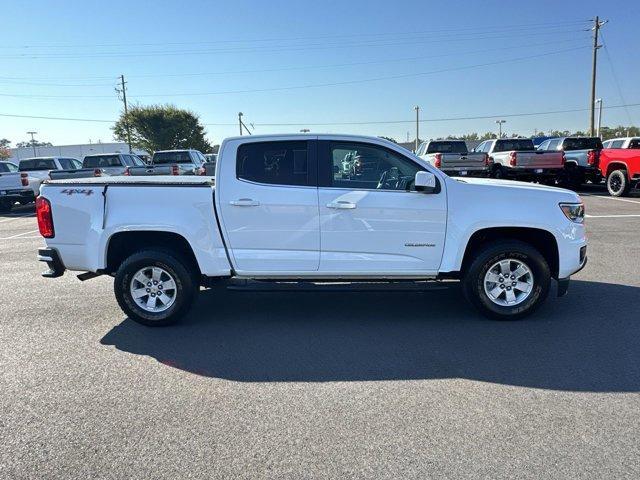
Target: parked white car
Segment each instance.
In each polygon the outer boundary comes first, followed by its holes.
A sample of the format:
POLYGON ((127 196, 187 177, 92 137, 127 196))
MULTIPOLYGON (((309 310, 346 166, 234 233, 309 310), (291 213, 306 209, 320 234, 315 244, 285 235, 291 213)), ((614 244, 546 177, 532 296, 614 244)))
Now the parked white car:
POLYGON ((43 276, 58 277, 67 269, 88 272, 82 279, 104 273, 115 277, 115 293, 120 306, 129 317, 146 325, 166 325, 185 315, 201 285, 208 286, 233 278, 261 280, 330 281, 461 280, 463 294, 485 315, 501 319, 519 318, 533 312, 548 295, 551 278, 557 279, 559 296, 567 291, 570 276, 585 266, 587 244, 583 222, 584 208, 579 196, 568 190, 504 180, 451 178, 401 147, 380 138, 339 135, 284 135, 233 137, 222 142, 215 180, 206 176, 107 177, 44 182, 37 203, 38 226, 47 246, 39 251, 39 259, 50 266, 43 276), (339 166, 347 154, 369 158, 369 168, 354 177, 345 178, 339 166))
POLYGON ((29 187, 33 190, 34 195, 38 195, 41 183, 45 180, 49 178, 49 172, 57 170, 65 170, 78 169, 82 168, 82 163, 78 160, 74 158, 62 157, 34 157, 20 160, 18 167, 19 171, 27 173, 29 180, 29 187))
POLYGON ((603 142, 603 148, 608 149, 608 148, 629 149, 640 149, 640 137, 624 137, 620 138, 610 139, 603 142))
POLYGON ((16 165, 10 162, 0 161, 0 213, 6 213, 10 211, 15 203, 25 204, 33 202, 35 198, 33 191, 29 188, 28 177, 26 173, 19 173, 16 165))

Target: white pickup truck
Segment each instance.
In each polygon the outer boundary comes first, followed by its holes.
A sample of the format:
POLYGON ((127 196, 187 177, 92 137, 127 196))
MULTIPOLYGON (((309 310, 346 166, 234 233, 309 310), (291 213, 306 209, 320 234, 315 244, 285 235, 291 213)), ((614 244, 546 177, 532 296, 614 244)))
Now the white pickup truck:
POLYGON ((5 213, 10 212, 15 203, 26 204, 34 201, 35 197, 33 191, 29 186, 28 175, 25 173, 19 173, 16 165, 10 162, 0 161, 0 213, 5 213))
POLYGON ((517 179, 527 181, 535 180, 545 183, 553 184, 558 176, 562 174, 564 170, 565 157, 563 151, 545 151, 536 149, 532 139, 519 138, 507 139, 502 138, 484 141, 474 149, 474 152, 483 152, 489 155, 489 161, 493 168, 492 177, 517 179))
POLYGON ((575 192, 545 186, 488 179, 453 179, 399 146, 382 139, 357 135, 295 135, 232 137, 222 142, 215 178, 204 176, 109 177, 50 181, 43 183, 36 207, 39 229, 46 242, 38 258, 50 266, 43 276, 56 277, 68 270, 82 271, 81 280, 105 273, 115 277, 115 295, 125 314, 144 325, 167 325, 186 313, 201 285, 205 287, 233 278, 267 281, 306 282, 461 280, 463 295, 485 315, 501 319, 519 318, 533 311, 548 295, 551 277, 558 281, 558 295, 566 293, 570 276, 586 265, 586 245, 583 203, 575 192), (364 156, 377 165, 359 177, 344 178, 340 167, 345 155, 364 156))
POLYGON ((28 174, 29 184, 35 195, 39 192, 40 186, 43 181, 50 178, 50 172, 54 171, 63 170, 78 169, 82 168, 82 163, 78 160, 74 158, 58 157, 34 157, 20 160, 18 167, 20 172, 24 172, 28 174))

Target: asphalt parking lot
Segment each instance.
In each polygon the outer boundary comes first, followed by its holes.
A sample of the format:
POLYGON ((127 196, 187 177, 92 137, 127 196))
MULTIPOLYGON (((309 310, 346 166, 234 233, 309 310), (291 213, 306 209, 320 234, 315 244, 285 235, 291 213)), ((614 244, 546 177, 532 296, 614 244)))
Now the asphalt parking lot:
POLYGON ((44 279, 35 256, 41 242, 30 206, 0 217, 0 478, 287 478, 330 477, 334 478, 519 477, 639 478, 640 463, 640 195, 615 200, 595 186, 584 192, 589 240, 589 265, 573 279, 568 295, 559 299, 552 296, 535 316, 519 322, 502 323, 482 319, 463 301, 457 288, 420 292, 252 292, 217 290, 204 292, 186 321, 175 327, 148 330, 123 316, 113 296, 111 279, 102 277, 82 283, 69 273, 57 280, 44 279))

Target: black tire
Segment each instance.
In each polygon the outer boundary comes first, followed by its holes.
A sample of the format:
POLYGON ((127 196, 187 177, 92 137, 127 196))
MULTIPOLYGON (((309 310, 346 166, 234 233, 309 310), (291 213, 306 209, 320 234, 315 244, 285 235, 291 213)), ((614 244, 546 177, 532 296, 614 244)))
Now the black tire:
MULTIPOLYGON (((550 280, 551 276, 549 267, 545 259, 538 250, 523 242, 506 240, 494 242, 483 247, 473 254, 475 258, 463 274, 462 287, 465 297, 473 305, 486 317, 499 320, 514 320, 522 318, 534 312, 546 298, 549 292, 550 280), (510 306, 497 304, 489 297, 485 289, 485 275, 498 261, 512 259, 527 265, 533 277, 528 277, 533 284, 528 294, 520 303, 510 306)), ((505 281, 502 287, 509 283, 505 281)))
POLYGON ((504 179, 505 177, 502 167, 500 165, 496 165, 492 173, 492 177, 496 179, 504 179))
MULTIPOLYGON (((133 320, 146 326, 165 326, 175 323, 185 315, 191 307, 195 299, 195 295, 199 289, 198 278, 195 265, 175 253, 159 250, 151 249, 138 252, 128 257, 120 266, 115 276, 114 289, 117 301, 122 310, 133 320), (134 276, 142 269, 158 267, 165 271, 175 282, 175 298, 170 306, 166 310, 155 312, 149 311, 137 304, 131 293, 131 288, 134 276)), ((153 300, 158 304, 163 293, 159 291, 157 300, 153 300)), ((171 290, 167 289, 164 294, 165 299, 171 290)))
POLYGON ((631 185, 625 170, 619 169, 620 170, 615 170, 608 175, 606 184, 609 194, 614 197, 620 197, 628 195, 631 185))
POLYGON ((5 199, 0 199, 0 213, 8 213, 12 210, 13 204, 14 203, 10 201, 5 199))

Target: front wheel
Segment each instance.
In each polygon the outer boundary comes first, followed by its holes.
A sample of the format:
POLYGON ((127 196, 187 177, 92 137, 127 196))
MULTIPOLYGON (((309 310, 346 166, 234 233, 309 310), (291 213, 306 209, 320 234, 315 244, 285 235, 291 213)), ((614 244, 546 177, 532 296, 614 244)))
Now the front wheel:
POLYGON ((630 190, 630 183, 625 170, 616 170, 611 172, 607 178, 607 189, 610 195, 616 197, 626 196, 630 190))
POLYGON ((545 259, 536 249, 525 243, 518 241, 500 241, 484 247, 475 254, 475 259, 463 275, 462 286, 466 298, 484 315, 490 318, 501 320, 513 320, 525 317, 538 308, 548 295, 550 282, 550 269, 545 259))
POLYGON ((12 202, 6 199, 0 199, 0 213, 7 213, 11 211, 12 209, 12 202))
POLYGON ((147 326, 164 326, 174 323, 187 313, 191 306, 198 288, 197 277, 194 273, 194 267, 183 258, 161 250, 145 250, 129 256, 120 266, 115 276, 114 289, 117 300, 121 308, 132 320, 147 326))

